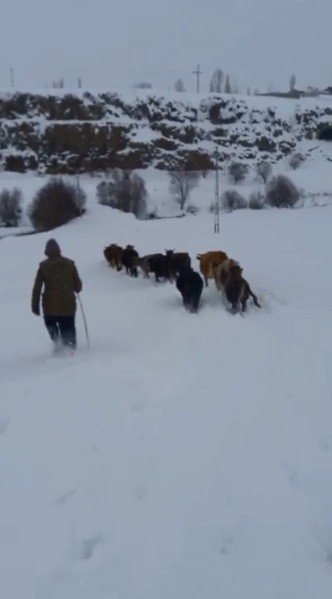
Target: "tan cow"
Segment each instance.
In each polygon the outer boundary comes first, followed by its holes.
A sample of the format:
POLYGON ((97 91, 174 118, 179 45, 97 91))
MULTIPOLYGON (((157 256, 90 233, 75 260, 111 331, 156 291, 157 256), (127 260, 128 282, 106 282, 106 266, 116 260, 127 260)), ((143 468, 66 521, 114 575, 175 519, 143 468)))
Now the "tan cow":
POLYGON ((217 269, 224 261, 228 259, 227 254, 222 251, 212 251, 197 255, 200 265, 200 270, 203 275, 205 283, 205 286, 208 286, 208 279, 215 279, 215 274, 217 269))

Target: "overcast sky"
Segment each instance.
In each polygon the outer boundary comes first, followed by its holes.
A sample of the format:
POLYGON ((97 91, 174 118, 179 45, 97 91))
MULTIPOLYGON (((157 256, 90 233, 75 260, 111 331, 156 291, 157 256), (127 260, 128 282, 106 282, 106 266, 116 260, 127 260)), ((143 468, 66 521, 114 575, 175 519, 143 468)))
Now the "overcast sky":
POLYGON ((0 87, 9 87, 9 68, 14 68, 16 88, 46 87, 52 80, 64 76, 66 85, 73 87, 80 75, 84 86, 110 88, 131 85, 134 81, 147 80, 157 87, 172 89, 175 79, 182 78, 188 90, 194 90, 194 78, 190 73, 198 62, 203 70, 202 91, 207 88, 213 70, 218 67, 234 76, 242 89, 248 86, 265 90, 269 85, 286 88, 291 74, 295 72, 299 87, 311 84, 321 86, 332 85, 332 50, 331 45, 332 0, 0 0, 2 23, 0 38, 0 87))

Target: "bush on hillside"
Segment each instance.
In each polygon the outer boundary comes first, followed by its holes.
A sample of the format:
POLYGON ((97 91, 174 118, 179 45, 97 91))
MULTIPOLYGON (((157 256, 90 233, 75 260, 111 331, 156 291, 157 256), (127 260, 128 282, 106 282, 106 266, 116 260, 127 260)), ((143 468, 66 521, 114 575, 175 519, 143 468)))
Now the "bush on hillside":
POLYGON ((266 199, 263 193, 259 191, 254 191, 256 192, 252 192, 249 198, 249 202, 248 205, 249 209, 256 210, 263 209, 266 205, 266 199))
POLYGON ((54 177, 47 182, 36 194, 29 208, 29 216, 32 223, 36 230, 41 231, 45 231, 53 229, 66 223, 82 215, 86 211, 84 209, 86 198, 85 192, 79 187, 66 182, 60 177, 54 177))
POLYGON ((301 153, 297 152, 298 153, 292 153, 289 158, 289 166, 294 170, 298 169, 302 162, 304 162, 305 158, 304 157, 301 153))
POLYGON ((245 198, 239 193, 235 190, 226 190, 223 194, 221 199, 222 201, 222 208, 227 212, 231 212, 235 210, 247 208, 247 204, 245 198))
POLYGON ((245 179, 246 175, 248 172, 248 165, 243 163, 238 162, 234 162, 229 165, 228 170, 228 174, 229 178, 232 183, 236 184, 243 181, 245 179))
POLYGON ((272 172, 272 166, 269 162, 265 161, 262 161, 256 164, 256 171, 257 177, 261 180, 266 184, 271 176, 272 172))
POLYGON ((22 203, 22 192, 17 188, 11 189, 13 190, 3 189, 0 194, 0 223, 6 227, 16 227, 18 226, 22 211, 21 205, 22 203))
POLYGON ((286 176, 282 175, 277 175, 279 176, 274 176, 268 184, 266 190, 266 199, 268 204, 273 207, 280 208, 286 207, 287 208, 293 208, 298 201, 301 195, 300 191, 292 181, 286 176))
POLYGON ((146 215, 146 204, 147 192, 143 178, 130 170, 123 170, 116 168, 111 171, 109 181, 102 181, 97 187, 97 199, 100 204, 115 208, 127 213, 132 213, 138 218, 144 218, 146 215))

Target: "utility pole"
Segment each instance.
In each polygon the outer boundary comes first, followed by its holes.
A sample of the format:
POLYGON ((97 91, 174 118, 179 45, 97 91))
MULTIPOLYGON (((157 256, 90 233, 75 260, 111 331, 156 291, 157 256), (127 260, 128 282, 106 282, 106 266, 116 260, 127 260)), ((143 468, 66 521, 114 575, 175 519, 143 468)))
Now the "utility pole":
POLYGON ((14 71, 12 67, 10 69, 10 84, 11 88, 14 88, 15 86, 14 75, 14 71))
POLYGON ((215 195, 214 218, 214 233, 220 233, 220 212, 219 189, 219 164, 220 156, 217 146, 213 155, 215 162, 215 195))
POLYGON ((195 70, 191 73, 196 76, 196 88, 198 95, 200 92, 200 76, 202 73, 201 68, 200 70, 200 65, 197 65, 196 70, 195 70))

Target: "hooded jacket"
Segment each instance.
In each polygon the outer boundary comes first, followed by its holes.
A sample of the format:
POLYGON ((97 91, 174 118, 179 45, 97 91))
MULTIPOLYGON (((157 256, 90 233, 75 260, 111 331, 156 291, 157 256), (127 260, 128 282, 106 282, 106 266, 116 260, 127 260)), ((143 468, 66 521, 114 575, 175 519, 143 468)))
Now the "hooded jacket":
POLYGON ((62 256, 59 246, 55 240, 49 240, 46 245, 45 252, 47 259, 41 262, 38 269, 33 288, 31 304, 33 312, 39 309, 41 293, 43 288, 42 304, 44 315, 49 316, 71 316, 75 314, 76 310, 76 304, 75 293, 79 293, 82 289, 82 283, 74 262, 71 260, 62 256))

